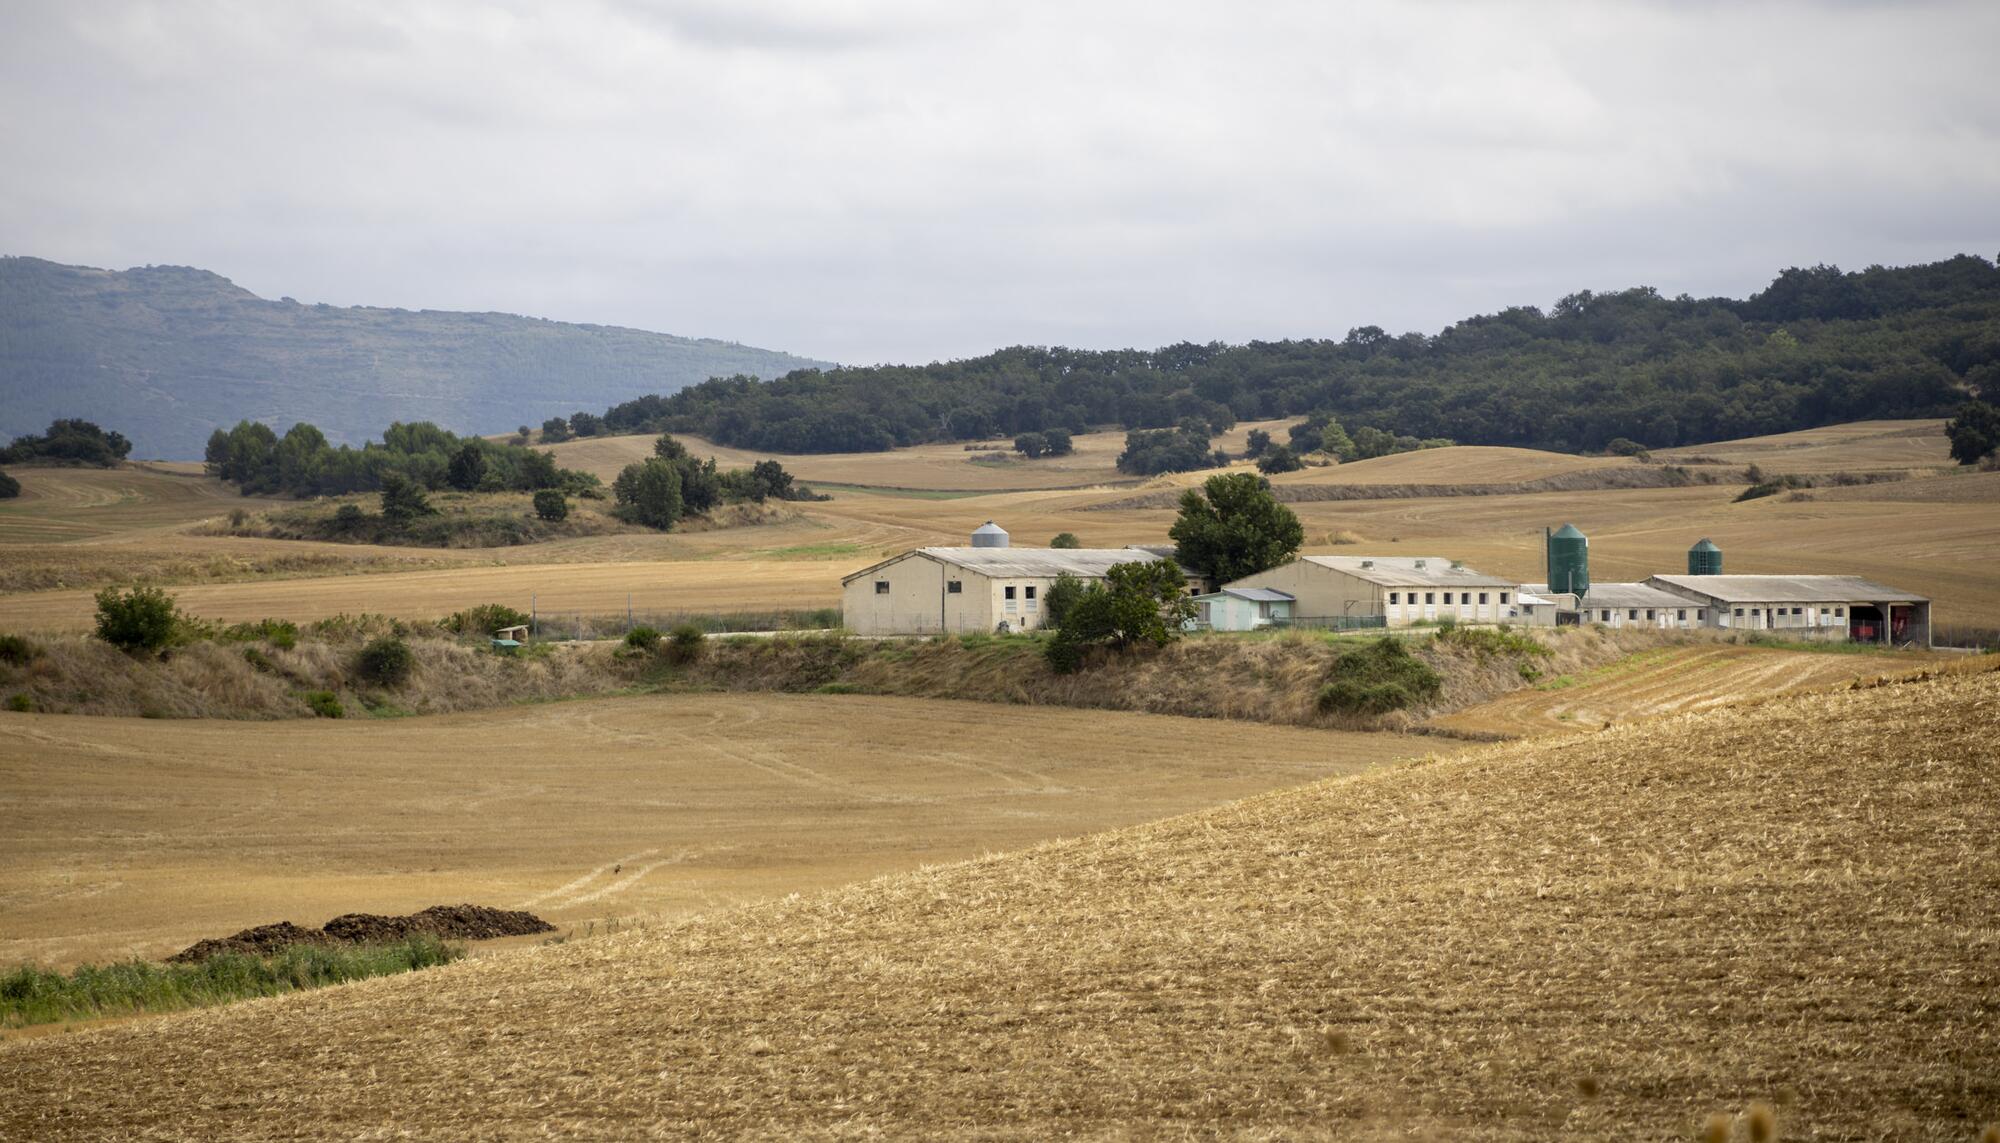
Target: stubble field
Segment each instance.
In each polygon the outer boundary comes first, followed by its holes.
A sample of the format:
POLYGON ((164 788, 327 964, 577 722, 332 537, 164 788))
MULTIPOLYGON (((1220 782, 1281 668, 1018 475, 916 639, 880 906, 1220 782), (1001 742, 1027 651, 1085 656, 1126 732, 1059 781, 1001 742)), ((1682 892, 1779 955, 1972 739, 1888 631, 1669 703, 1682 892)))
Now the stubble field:
POLYGON ((1450 742, 1142 715, 850 696, 702 694, 581 701, 416 719, 258 724, 5 714, 0 728, 0 965, 164 956, 203 938, 285 918, 313 926, 346 911, 401 913, 443 902, 529 908, 566 927, 608 917, 669 917, 1129 824, 1431 751, 1450 742))

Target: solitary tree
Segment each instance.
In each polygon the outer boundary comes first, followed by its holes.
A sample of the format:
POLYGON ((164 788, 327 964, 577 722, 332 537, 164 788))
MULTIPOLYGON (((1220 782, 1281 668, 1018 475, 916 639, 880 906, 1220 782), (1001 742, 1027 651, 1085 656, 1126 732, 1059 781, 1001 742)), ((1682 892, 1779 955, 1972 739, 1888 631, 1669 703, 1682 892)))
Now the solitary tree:
POLYGON ((122 593, 114 588, 105 588, 96 595, 96 632, 99 638, 126 652, 158 652, 173 643, 180 628, 182 617, 173 598, 159 588, 138 587, 122 593))
POLYGON ((1181 495, 1178 518, 1169 531, 1181 562, 1222 583, 1284 564, 1296 554, 1304 539, 1303 528, 1295 514, 1273 498, 1267 480, 1247 472, 1212 475, 1200 490, 1188 489, 1181 495))
POLYGON ((1014 449, 1031 459, 1038 458, 1048 452, 1048 441, 1046 436, 1039 432, 1026 432, 1017 436, 1014 441, 1014 449))
POLYGON ((1059 533, 1052 538, 1049 545, 1053 549, 1081 549, 1080 539, 1073 533, 1065 531, 1059 533))
POLYGON ((1960 407, 1955 417, 1946 427, 1952 458, 1962 465, 1972 465, 2000 450, 2000 409, 1982 400, 1973 400, 1960 407))
POLYGON ((545 521, 558 522, 566 519, 570 509, 562 490, 550 488, 536 491, 532 499, 534 509, 538 517, 545 521))

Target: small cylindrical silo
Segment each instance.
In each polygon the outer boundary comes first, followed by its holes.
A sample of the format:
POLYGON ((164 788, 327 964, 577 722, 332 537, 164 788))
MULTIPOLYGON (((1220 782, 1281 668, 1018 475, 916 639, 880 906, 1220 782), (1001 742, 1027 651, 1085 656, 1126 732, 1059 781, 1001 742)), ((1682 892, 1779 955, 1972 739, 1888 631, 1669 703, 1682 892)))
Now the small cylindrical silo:
POLYGON ((1688 551, 1688 575, 1721 575, 1723 566, 1721 550, 1709 538, 1703 538, 1688 551))
POLYGON ((1549 590, 1554 593, 1587 594, 1589 585, 1588 556, 1588 538, 1572 524, 1566 524, 1547 538, 1547 555, 1549 590))
POLYGON ((1010 540, 1009 533, 990 520, 971 534, 971 545, 976 548, 1005 548, 1009 546, 1010 540))

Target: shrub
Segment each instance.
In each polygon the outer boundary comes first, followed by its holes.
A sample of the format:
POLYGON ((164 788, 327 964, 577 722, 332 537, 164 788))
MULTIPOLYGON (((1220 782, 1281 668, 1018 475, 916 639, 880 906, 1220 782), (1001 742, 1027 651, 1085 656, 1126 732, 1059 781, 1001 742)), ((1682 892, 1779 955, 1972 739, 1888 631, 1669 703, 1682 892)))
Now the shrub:
POLYGON ((13 666, 24 666, 38 658, 44 653, 41 647, 20 636, 11 634, 0 634, 0 662, 13 666))
POLYGON ((706 636, 701 627, 693 623, 681 623, 673 628, 667 650, 669 658, 676 664, 689 665, 698 661, 706 650, 706 636))
POLYGON ((560 489, 543 489, 535 492, 533 496, 533 507, 536 514, 542 520, 556 522, 564 520, 569 513, 568 501, 560 489))
POLYGON ((385 687, 400 686, 408 680, 414 668, 414 657, 408 645, 401 639, 391 635, 385 635, 372 640, 361 651, 357 660, 357 673, 366 681, 385 687))
POLYGON ((158 652, 176 642, 183 619, 172 597, 159 588, 139 587, 122 593, 114 588, 106 588, 96 595, 96 633, 99 638, 128 653, 137 651, 158 652))
POLYGON ((26 713, 33 712, 36 708, 34 701, 31 696, 24 692, 19 692, 10 696, 6 703, 6 709, 13 712, 26 713))
POLYGON ((1411 655, 1400 640, 1386 635, 1358 649, 1342 654, 1334 663, 1316 701, 1320 712, 1356 715, 1380 714, 1403 709, 1435 696, 1441 691, 1442 679, 1431 667, 1411 655))
POLYGON ((1065 531, 1058 534, 1051 539, 1050 544, 1051 549, 1081 549, 1080 539, 1073 533, 1065 531))
POLYGON ((1547 658, 1553 655, 1552 649, 1531 636, 1503 626, 1497 629, 1449 626, 1440 620, 1440 629, 1434 637, 1436 643, 1472 651, 1484 658, 1500 655, 1512 657, 1547 658))
POLYGON ((380 495, 383 519, 392 527, 405 527, 419 517, 435 514, 437 510, 428 501, 423 486, 397 473, 390 472, 383 475, 380 495))
POLYGON ((344 708, 334 692, 323 690, 305 691, 301 697, 316 717, 340 719, 344 717, 344 708))
POLYGON ((0 472, 0 499, 10 499, 18 497, 21 491, 20 485, 16 479, 4 472, 0 472))
POLYGON ((238 623, 225 628, 216 635, 219 640, 229 642, 265 642, 281 649, 290 650, 296 646, 299 634, 299 627, 293 621, 278 619, 266 619, 261 621, 238 623))
POLYGON ((1294 451, 1282 444, 1273 444, 1261 453, 1256 462, 1260 472, 1267 474, 1276 474, 1297 471, 1305 466, 1294 451))
POLYGON ((618 504, 617 514, 623 519, 662 530, 670 530, 685 512, 682 473, 671 460, 655 457, 626 467, 614 482, 613 491, 618 504))
POLYGON ((1050 626, 1059 627, 1072 608, 1087 588, 1080 578, 1068 572, 1062 572, 1044 593, 1043 605, 1045 621, 1050 626))
POLYGON ((624 639, 625 645, 631 649, 652 653, 657 649, 662 634, 653 627, 642 625, 630 629, 624 639))
POLYGON ((477 635, 489 637, 502 628, 531 624, 531 616, 504 605, 489 603, 457 612, 440 622, 440 626, 457 635, 477 635))

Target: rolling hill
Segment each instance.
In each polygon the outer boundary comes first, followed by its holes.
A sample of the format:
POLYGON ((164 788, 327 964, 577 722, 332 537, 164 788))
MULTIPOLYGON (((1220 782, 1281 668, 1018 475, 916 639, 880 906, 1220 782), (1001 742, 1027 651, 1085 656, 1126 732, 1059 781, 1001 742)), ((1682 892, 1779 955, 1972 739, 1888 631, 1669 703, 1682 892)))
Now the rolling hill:
POLYGON ((674 391, 713 376, 748 374, 770 377, 825 363, 743 345, 614 327, 572 324, 505 314, 312 305, 263 299, 206 270, 165 266, 109 271, 22 257, 0 258, 0 437, 37 431, 59 416, 99 420, 132 438, 139 458, 198 459, 211 430, 248 418, 284 428, 301 419, 319 426, 336 443, 360 444, 394 421, 431 420, 460 433, 493 433, 579 410, 596 410, 640 393, 674 391))
POLYGON ((1691 1138, 1711 1116, 1769 1100, 1782 1138, 1971 1140, 2000 1105, 2000 953, 1989 905, 2000 893, 2000 863, 1982 841, 2000 827, 1992 732, 2000 725, 2000 673, 1984 672, 1762 701, 1569 739, 1507 745, 1259 797, 1162 822, 595 939, 514 952, 401 977, 0 1046, 0 1135, 40 1138, 707 1136, 775 1138, 1691 1138))

